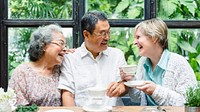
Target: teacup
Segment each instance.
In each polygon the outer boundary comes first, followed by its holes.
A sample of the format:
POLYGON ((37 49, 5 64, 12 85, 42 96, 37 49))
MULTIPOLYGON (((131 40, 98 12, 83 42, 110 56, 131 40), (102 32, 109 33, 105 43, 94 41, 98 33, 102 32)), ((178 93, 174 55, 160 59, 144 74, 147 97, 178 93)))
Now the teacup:
POLYGON ((88 88, 88 90, 90 97, 95 98, 103 98, 104 97, 106 92, 106 88, 104 87, 90 87, 92 88, 88 88))
POLYGON ((125 66, 121 66, 121 68, 125 74, 126 73, 128 75, 135 75, 137 69, 137 65, 123 65, 125 66))

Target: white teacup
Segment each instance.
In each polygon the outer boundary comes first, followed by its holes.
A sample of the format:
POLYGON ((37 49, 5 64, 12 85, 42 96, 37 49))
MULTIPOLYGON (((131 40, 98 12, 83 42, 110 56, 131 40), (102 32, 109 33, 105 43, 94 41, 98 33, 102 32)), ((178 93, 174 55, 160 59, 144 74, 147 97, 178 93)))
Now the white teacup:
POLYGON ((106 89, 105 87, 90 87, 92 88, 88 88, 88 90, 90 97, 95 98, 101 98, 105 97, 106 89))
POLYGON ((135 75, 137 69, 137 65, 123 65, 125 66, 121 66, 121 68, 125 74, 126 73, 128 75, 135 75))

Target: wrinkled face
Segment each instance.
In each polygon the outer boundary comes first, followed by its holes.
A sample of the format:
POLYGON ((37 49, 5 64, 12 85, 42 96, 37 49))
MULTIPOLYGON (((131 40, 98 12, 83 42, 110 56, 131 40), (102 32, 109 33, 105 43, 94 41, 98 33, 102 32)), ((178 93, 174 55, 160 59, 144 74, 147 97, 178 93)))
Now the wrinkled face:
POLYGON ((51 43, 47 45, 45 51, 45 55, 46 59, 49 59, 51 63, 54 63, 56 65, 60 65, 63 59, 65 53, 66 45, 66 40, 63 34, 59 32, 55 32, 54 31, 53 36, 51 43))
POLYGON ((143 30, 139 27, 136 31, 134 37, 134 44, 139 48, 139 52, 141 56, 150 57, 152 57, 150 56, 154 54, 152 53, 154 53, 157 46, 153 40, 153 39, 143 34, 142 34, 141 30, 143 30))
POLYGON ((85 39, 85 43, 86 47, 93 55, 103 51, 107 49, 108 45, 108 42, 110 38, 110 26, 108 22, 109 21, 98 21, 96 25, 95 29, 92 34, 86 30, 83 31, 83 32, 85 39))

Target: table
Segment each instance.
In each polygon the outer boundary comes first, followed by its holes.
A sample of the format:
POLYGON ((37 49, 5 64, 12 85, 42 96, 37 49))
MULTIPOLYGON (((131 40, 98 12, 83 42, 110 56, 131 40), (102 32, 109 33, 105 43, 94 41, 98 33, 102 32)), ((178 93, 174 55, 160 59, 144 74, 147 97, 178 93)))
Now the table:
MULTIPOLYGON (((141 112, 142 109, 147 108, 147 106, 115 106, 117 107, 113 107, 112 112, 141 112)), ((48 110, 57 109, 66 109, 73 110, 75 112, 84 112, 84 110, 80 107, 39 107, 39 112, 44 112, 48 110)), ((183 106, 179 107, 175 106, 161 106, 161 108, 166 110, 166 112, 185 112, 185 107, 183 106)))

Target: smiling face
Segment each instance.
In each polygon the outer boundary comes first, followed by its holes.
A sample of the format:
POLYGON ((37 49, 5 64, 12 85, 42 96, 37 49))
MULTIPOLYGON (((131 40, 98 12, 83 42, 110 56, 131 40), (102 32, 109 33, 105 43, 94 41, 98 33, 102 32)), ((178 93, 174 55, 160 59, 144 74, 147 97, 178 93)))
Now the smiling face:
POLYGON ((107 49, 108 45, 108 42, 110 38, 110 26, 107 20, 103 21, 101 21, 99 20, 95 26, 95 28, 92 34, 86 30, 83 31, 83 34, 85 38, 85 43, 86 47, 94 56, 98 55, 98 53, 103 51, 107 49))
POLYGON ((150 57, 152 56, 150 55, 154 55, 154 53, 157 48, 158 46, 159 48, 159 46, 156 41, 156 40, 143 34, 142 31, 143 30, 139 27, 136 31, 134 37, 134 44, 139 48, 139 52, 141 56, 150 57))
POLYGON ((65 52, 64 50, 66 49, 65 46, 66 46, 66 42, 65 38, 63 34, 59 32, 54 32, 52 36, 52 40, 50 44, 47 45, 45 49, 45 53, 44 55, 45 59, 46 59, 52 63, 54 63, 56 65, 60 65, 63 59, 65 52))

